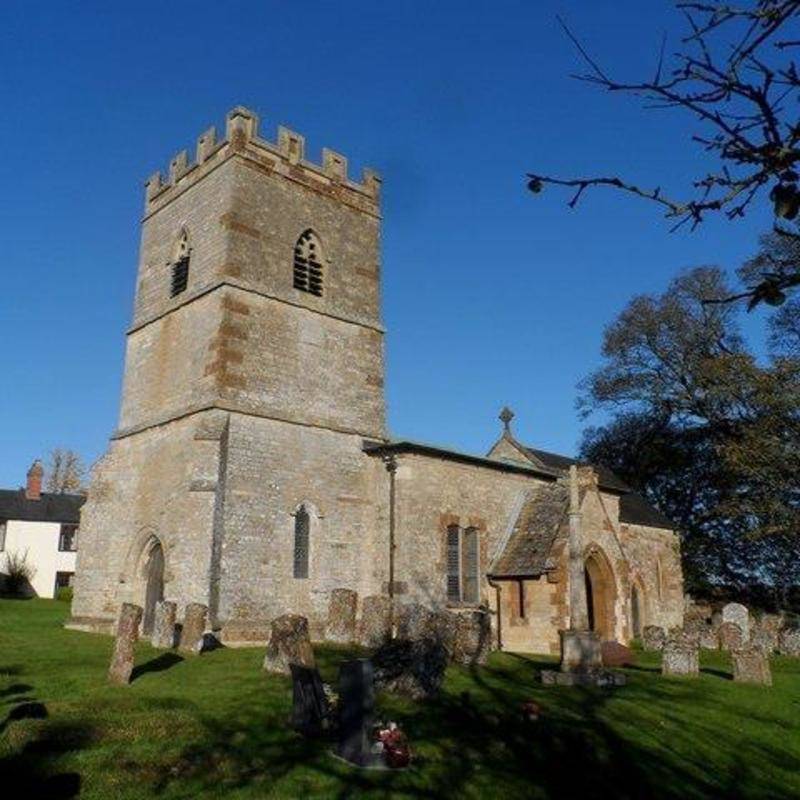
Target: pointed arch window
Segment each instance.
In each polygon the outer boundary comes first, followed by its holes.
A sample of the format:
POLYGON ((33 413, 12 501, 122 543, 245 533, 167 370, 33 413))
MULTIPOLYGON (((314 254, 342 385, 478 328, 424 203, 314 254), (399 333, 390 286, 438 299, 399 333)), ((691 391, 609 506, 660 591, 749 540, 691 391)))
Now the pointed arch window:
POLYGON ((191 249, 187 232, 182 231, 174 249, 171 267, 171 297, 175 297, 185 291, 188 285, 189 266, 191 249))
POLYGON ((298 239, 294 249, 293 274, 293 282, 294 288, 317 296, 322 296, 323 285, 322 249, 318 236, 309 228, 302 233, 298 239))
POLYGON ((309 514, 305 506, 301 506, 295 514, 294 527, 293 577, 303 579, 308 578, 309 566, 309 547, 310 519, 309 514))

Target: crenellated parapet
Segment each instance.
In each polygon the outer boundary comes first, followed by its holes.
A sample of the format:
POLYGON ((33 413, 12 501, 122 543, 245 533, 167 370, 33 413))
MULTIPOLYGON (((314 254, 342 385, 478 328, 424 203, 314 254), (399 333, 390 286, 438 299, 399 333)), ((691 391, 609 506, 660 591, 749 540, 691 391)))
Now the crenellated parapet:
POLYGON ((224 139, 217 140, 216 128, 211 127, 198 137, 193 160, 186 149, 177 153, 170 161, 166 177, 157 171, 145 183, 145 216, 160 208, 229 158, 239 156, 248 159, 265 171, 271 171, 307 185, 313 190, 334 195, 341 200, 369 212, 378 214, 381 178, 374 170, 364 169, 360 183, 349 179, 347 158, 341 154, 323 147, 321 165, 305 159, 305 139, 301 134, 279 125, 276 144, 259 136, 259 119, 256 113, 238 105, 227 114, 224 139))

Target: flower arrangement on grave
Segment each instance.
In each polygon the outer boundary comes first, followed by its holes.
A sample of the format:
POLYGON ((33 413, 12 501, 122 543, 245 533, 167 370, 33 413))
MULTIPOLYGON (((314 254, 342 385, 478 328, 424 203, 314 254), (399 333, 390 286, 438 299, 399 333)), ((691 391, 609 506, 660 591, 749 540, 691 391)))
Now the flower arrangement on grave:
POLYGON ((528 722, 538 721, 541 712, 541 707, 536 701, 528 700, 521 703, 521 711, 523 719, 528 722))
POLYGON ((376 728, 376 741, 375 752, 381 752, 388 767, 393 768, 403 768, 409 765, 411 758, 411 752, 407 737, 394 721, 386 724, 379 723, 376 728))

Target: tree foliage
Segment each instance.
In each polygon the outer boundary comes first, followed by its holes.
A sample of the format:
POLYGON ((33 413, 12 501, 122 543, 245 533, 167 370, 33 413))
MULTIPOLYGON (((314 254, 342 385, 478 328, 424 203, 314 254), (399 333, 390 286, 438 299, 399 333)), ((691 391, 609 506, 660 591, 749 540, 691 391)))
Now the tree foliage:
POLYGON ((51 451, 45 471, 45 488, 47 492, 60 494, 65 493, 82 493, 86 474, 86 468, 79 454, 70 449, 58 447, 51 451))
MULTIPOLYGON (((588 188, 606 186, 647 200, 661 207, 675 229, 685 225, 696 227, 710 214, 721 213, 731 220, 743 217, 752 202, 765 196, 772 205, 780 235, 798 242, 798 232, 792 221, 800 214, 798 163, 800 159, 800 119, 797 108, 800 97, 800 76, 792 56, 800 43, 800 0, 750 0, 737 7, 723 2, 678 2, 675 7, 686 16, 687 30, 679 50, 667 66, 663 41, 652 77, 628 82, 614 78, 590 54, 566 26, 562 25, 580 53, 588 70, 575 77, 607 91, 640 97, 647 107, 685 111, 698 123, 692 139, 716 164, 709 172, 696 178, 686 197, 674 197, 659 186, 645 187, 618 176, 556 177, 530 172, 528 188, 538 194, 546 184, 567 187, 574 190, 568 205, 574 207, 588 188)), ((728 297, 748 298, 751 308, 762 302, 777 306, 784 302, 788 291, 800 285, 800 264, 796 259, 752 275, 745 291, 728 297)))
POLYGON ((587 430, 581 451, 588 460, 607 464, 675 521, 684 536, 684 554, 690 583, 722 583, 742 587, 756 582, 769 583, 779 594, 800 581, 800 391, 800 357, 784 350, 779 339, 761 364, 749 350, 737 326, 738 307, 704 302, 710 296, 724 296, 729 290, 721 270, 701 267, 679 276, 661 296, 637 296, 606 330, 603 347, 604 364, 583 383, 581 402, 585 412, 609 411, 609 422, 587 430))

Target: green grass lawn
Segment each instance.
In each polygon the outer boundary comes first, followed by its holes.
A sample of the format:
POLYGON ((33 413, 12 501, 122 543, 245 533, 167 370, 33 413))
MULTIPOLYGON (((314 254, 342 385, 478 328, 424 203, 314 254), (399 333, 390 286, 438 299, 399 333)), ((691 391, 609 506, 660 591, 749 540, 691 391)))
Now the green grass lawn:
MULTIPOLYGON (((656 657, 642 656, 639 668, 627 670, 630 685, 614 691, 542 687, 535 677, 547 659, 496 653, 486 668, 449 670, 444 694, 437 701, 419 704, 382 696, 379 707, 407 730, 416 756, 413 769, 401 772, 364 772, 331 758, 326 743, 306 741, 286 727, 292 695, 288 679, 261 673, 262 650, 222 650, 186 659, 139 645, 136 680, 128 687, 107 686, 106 673, 113 640, 62 629, 68 606, 57 601, 0 601, 0 607, 0 786, 20 781, 19 798, 160 798, 449 797, 780 798, 800 797, 800 660, 773 659, 774 688, 733 684, 726 655, 705 653, 701 679, 661 678, 656 657), (541 704, 544 716, 536 723, 522 721, 519 704, 530 697, 541 704)), ((333 680, 343 650, 317 648, 324 679, 333 680)))

